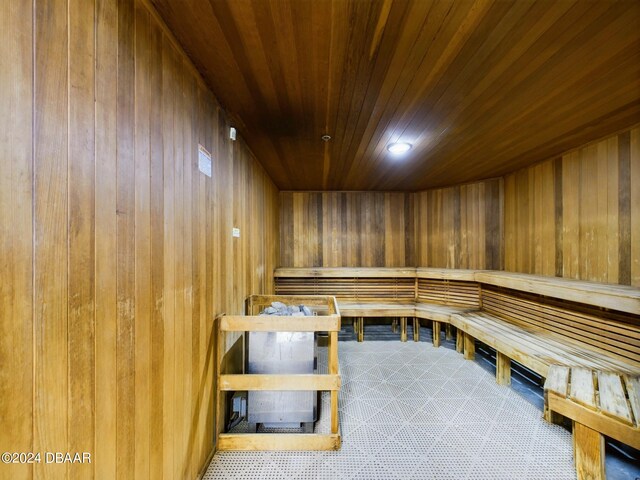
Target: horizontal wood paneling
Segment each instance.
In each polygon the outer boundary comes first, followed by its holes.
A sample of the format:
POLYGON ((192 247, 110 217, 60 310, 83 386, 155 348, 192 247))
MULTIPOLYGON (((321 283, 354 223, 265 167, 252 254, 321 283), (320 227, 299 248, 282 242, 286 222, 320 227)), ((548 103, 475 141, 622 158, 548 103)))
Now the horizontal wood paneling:
POLYGON ((503 247, 503 220, 502 216, 503 198, 503 183, 501 178, 454 187, 426 191, 415 194, 417 267, 423 267, 477 269, 502 269, 503 247))
POLYGON ((391 267, 414 266, 413 199, 412 194, 368 192, 280 192, 280 267, 391 267))
POLYGON ((565 154, 561 157, 516 172, 505 177, 505 269, 511 271, 551 275, 608 283, 640 285, 640 251, 637 246, 640 241, 640 197, 638 192, 640 181, 640 126, 595 142, 565 154))
POLYGON ((0 177, 0 414, 0 451, 91 452, 92 464, 65 466, 46 464, 0 466, 1 478, 195 478, 211 450, 213 434, 213 318, 219 313, 242 314, 244 298, 252 293, 273 293, 272 273, 278 259, 278 190, 242 139, 228 140, 229 119, 154 11, 142 0, 38 0, 34 3, 13 0, 0 3, 1 108, 11 120, 0 130, 0 155, 4 162, 0 177), (198 171, 198 143, 213 153, 213 178, 198 171), (240 228, 241 238, 232 238, 232 227, 240 228))

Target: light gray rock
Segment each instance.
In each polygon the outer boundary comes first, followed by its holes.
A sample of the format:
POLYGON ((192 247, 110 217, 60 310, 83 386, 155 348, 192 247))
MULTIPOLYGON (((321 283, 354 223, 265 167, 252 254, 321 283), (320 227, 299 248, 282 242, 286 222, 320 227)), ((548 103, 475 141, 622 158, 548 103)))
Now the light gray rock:
POLYGON ((292 316, 312 316, 313 314, 311 310, 304 305, 296 306, 288 306, 281 302, 276 301, 272 302, 271 306, 266 307, 259 315, 269 315, 292 316))
POLYGON ((283 303, 278 301, 274 301, 271 305, 272 307, 278 310, 282 310, 287 309, 287 305, 283 303))

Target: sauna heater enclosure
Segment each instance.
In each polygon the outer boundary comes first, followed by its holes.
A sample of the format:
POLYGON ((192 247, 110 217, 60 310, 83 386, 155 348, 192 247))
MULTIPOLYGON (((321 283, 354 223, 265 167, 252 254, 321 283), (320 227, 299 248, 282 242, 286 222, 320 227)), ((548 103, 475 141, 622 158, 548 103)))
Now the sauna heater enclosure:
MULTIPOLYGON (((250 374, 311 374, 317 372, 317 342, 315 332, 247 332, 247 360, 246 371, 250 374)), ((314 423, 317 419, 318 391, 249 391, 248 395, 247 412, 250 431, 255 431, 259 423, 266 427, 283 428, 303 427, 306 433, 312 432, 314 423)))

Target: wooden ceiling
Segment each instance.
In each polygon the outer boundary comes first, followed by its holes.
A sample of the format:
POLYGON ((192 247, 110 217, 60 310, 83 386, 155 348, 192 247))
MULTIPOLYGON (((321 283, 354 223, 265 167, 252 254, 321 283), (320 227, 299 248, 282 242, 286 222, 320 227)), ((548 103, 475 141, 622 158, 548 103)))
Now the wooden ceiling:
POLYGON ((546 159, 640 121, 640 1, 499 0, 495 1, 445 0, 252 0, 151 0, 225 108, 231 113, 241 134, 282 190, 419 190, 497 176, 529 164, 546 159), (411 142, 415 147, 401 159, 386 152, 387 143, 401 140, 411 142), (320 137, 326 133, 333 138, 325 144, 320 137))

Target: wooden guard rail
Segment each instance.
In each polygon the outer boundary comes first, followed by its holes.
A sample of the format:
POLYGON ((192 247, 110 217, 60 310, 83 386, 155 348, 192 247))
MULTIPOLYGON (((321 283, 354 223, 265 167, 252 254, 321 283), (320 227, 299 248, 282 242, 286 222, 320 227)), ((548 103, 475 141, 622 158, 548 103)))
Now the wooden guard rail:
POLYGON ((338 333, 341 327, 340 313, 335 298, 327 296, 281 296, 253 295, 246 300, 245 307, 246 316, 233 315, 218 317, 218 339, 216 364, 218 368, 216 414, 219 419, 224 419, 225 400, 223 392, 229 391, 290 390, 330 391, 331 399, 331 409, 330 414, 331 434, 312 434, 290 433, 279 434, 263 433, 224 433, 219 425, 216 434, 217 451, 240 450, 336 450, 340 448, 341 442, 338 414, 338 392, 341 385, 338 362, 338 333), (223 359, 225 352, 226 332, 249 332, 247 331, 288 332, 328 332, 328 374, 228 374, 223 371, 223 359), (298 317, 278 316, 258 316, 259 310, 269 305, 275 300, 291 305, 306 305, 319 315, 316 316, 298 317))

